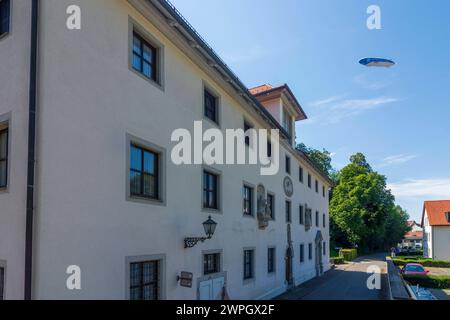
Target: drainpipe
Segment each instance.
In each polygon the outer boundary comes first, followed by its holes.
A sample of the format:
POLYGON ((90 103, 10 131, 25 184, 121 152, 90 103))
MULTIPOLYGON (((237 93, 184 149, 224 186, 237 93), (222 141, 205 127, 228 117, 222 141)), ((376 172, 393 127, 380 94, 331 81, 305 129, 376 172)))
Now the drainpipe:
POLYGON ((28 153, 27 178, 26 220, 25 251, 25 271, 24 294, 24 300, 32 300, 32 278, 33 246, 33 233, 34 211, 34 194, 35 172, 36 123, 36 109, 37 87, 37 57, 38 35, 38 18, 39 0, 32 0, 31 29, 30 65, 29 98, 29 114, 28 137, 28 153))

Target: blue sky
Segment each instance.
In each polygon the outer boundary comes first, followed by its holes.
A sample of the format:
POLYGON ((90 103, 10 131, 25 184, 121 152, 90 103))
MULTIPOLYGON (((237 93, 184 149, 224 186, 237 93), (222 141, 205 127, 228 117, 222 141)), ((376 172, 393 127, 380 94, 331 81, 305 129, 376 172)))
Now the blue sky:
POLYGON ((315 148, 325 148, 333 153, 333 166, 340 168, 348 163, 349 156, 356 152, 363 152, 374 169, 387 176, 389 185, 400 205, 407 209, 413 219, 420 220, 424 200, 450 199, 450 18, 450 1, 440 0, 430 1, 390 0, 282 0, 278 1, 262 0, 171 0, 175 5, 248 87, 266 83, 276 85, 288 83, 310 118, 297 124, 298 141, 315 148), (394 59, 398 64, 392 69, 365 68, 357 63, 362 57, 381 57, 394 59), (381 7, 382 30, 370 30, 366 27, 367 9, 372 3, 381 7))

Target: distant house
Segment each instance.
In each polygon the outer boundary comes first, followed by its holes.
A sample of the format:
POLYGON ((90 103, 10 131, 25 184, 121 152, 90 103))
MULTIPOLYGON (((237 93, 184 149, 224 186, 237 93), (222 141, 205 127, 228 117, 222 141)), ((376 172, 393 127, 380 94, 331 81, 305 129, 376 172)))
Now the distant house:
POLYGON ((423 242, 424 253, 425 257, 432 258, 438 260, 450 260, 450 200, 445 200, 443 201, 427 201, 424 203, 422 219, 422 228, 424 229, 423 242))
POLYGON ((402 240, 401 247, 403 249, 422 249, 423 245, 422 241, 423 237, 423 230, 421 226, 415 221, 413 220, 409 220, 411 221, 407 221, 407 225, 411 228, 411 231, 407 232, 402 240))

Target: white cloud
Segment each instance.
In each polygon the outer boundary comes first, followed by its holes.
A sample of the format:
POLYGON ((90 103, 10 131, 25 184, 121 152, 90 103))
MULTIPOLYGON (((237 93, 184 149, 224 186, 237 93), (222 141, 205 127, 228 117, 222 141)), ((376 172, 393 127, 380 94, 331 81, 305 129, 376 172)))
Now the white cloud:
POLYGON ((330 97, 315 101, 310 104, 311 106, 316 107, 329 104, 337 101, 342 99, 347 95, 336 95, 330 97))
POLYGON ((398 197, 423 197, 433 199, 450 199, 450 179, 446 178, 440 179, 414 179, 406 180, 399 182, 388 184, 388 188, 392 190, 393 194, 398 197))
POLYGON ((450 178, 440 178, 436 179, 411 179, 388 184, 387 186, 392 192, 396 199, 396 203, 400 204, 404 208, 406 208, 411 217, 417 221, 420 222, 422 214, 422 210, 424 201, 433 200, 441 200, 450 199, 450 178))
POLYGON ((316 111, 316 113, 309 117, 307 121, 301 123, 304 125, 307 124, 323 123, 321 124, 335 124, 344 119, 353 117, 370 110, 378 108, 399 101, 399 99, 392 97, 386 97, 382 96, 374 98, 364 99, 339 99, 339 96, 335 96, 316 101, 316 102, 311 105, 321 106, 320 111, 316 111))
POLYGON ((399 155, 395 155, 389 156, 383 159, 381 165, 380 163, 379 167, 385 167, 393 165, 397 165, 405 163, 417 158, 417 155, 409 154, 397 154, 399 155))
POLYGON ((327 117, 326 121, 330 123, 337 123, 346 118, 353 117, 367 111, 381 107, 387 104, 393 103, 398 101, 398 98, 386 97, 376 97, 378 98, 362 99, 349 99, 338 102, 330 107, 327 111, 327 117))
POLYGON ((266 46, 259 45, 255 45, 238 52, 225 52, 221 55, 226 63, 237 63, 254 62, 261 59, 272 55, 273 51, 266 46))

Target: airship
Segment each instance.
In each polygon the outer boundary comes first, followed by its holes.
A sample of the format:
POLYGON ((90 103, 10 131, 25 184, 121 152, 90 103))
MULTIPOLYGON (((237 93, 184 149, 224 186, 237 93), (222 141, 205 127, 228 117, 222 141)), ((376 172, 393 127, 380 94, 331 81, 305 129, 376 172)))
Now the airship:
POLYGON ((395 62, 391 60, 387 59, 379 58, 364 58, 359 61, 360 64, 367 67, 382 67, 389 68, 395 65, 395 62))

